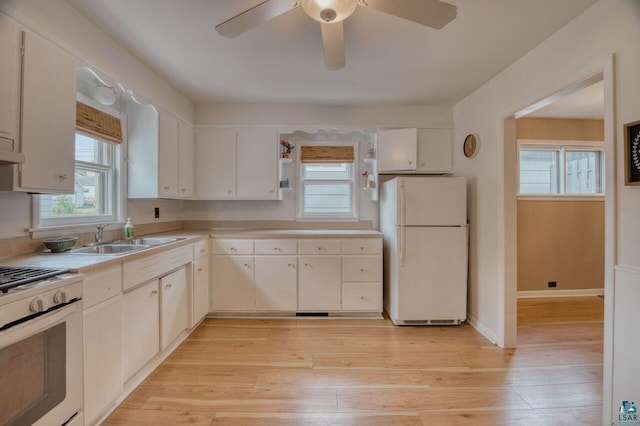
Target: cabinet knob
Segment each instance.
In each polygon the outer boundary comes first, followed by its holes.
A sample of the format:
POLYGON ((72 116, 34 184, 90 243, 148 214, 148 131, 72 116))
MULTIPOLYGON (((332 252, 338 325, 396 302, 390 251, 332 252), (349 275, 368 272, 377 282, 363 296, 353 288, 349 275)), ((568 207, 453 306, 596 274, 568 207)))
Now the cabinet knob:
POLYGON ((252 267, 247 263, 244 264, 245 267, 250 269, 252 267))
POLYGON ((172 284, 167 284, 165 288, 171 288, 172 286, 172 284))
POLYGON ((235 247, 234 247, 230 247, 230 251, 234 251, 235 253, 236 249, 235 247))
POLYGON ((186 192, 186 188, 182 188, 181 190, 182 192, 186 192))
POLYGON ((287 265, 292 268, 296 267, 293 265, 295 264, 290 263, 287 265))
POLYGON ((202 272, 204 270, 202 268, 198 268, 197 270, 198 272, 202 272))
POLYGON ((318 250, 322 250, 324 248, 322 247, 317 247, 318 250))
POLYGON ((59 175, 58 176, 59 180, 62 181, 67 180, 68 178, 68 174, 61 174, 59 175))
POLYGON ((272 188, 270 191, 269 189, 269 193, 272 194, 275 192, 272 188))
POLYGON ((412 165, 412 161, 409 161, 408 164, 411 165, 412 165))
POLYGON ((365 300, 365 297, 363 296, 360 297, 361 300, 365 300))
POLYGON ((423 161, 421 164, 421 167, 424 167, 425 165, 425 164, 423 161))
POLYGON ((360 248, 361 251, 365 249, 364 248, 362 245, 360 248))
POLYGON ((227 190, 227 193, 230 194, 232 193, 232 190, 228 189, 230 190, 227 190))
POLYGON ((365 271, 363 267, 362 269, 361 267, 360 272, 364 272, 365 271))
POLYGON ((275 246, 274 245, 273 250, 278 251, 281 249, 277 246, 275 246))
POLYGON ((200 252, 203 253, 206 251, 203 247, 201 250, 200 248, 200 252))
POLYGON ((158 291, 156 290, 152 290, 151 295, 159 294, 158 293, 158 291))
POLYGON ((304 263, 305 268, 306 267, 307 267, 311 266, 307 263, 304 263))
POLYGON ((166 190, 169 190, 171 188, 168 186, 164 186, 165 191, 166 190))

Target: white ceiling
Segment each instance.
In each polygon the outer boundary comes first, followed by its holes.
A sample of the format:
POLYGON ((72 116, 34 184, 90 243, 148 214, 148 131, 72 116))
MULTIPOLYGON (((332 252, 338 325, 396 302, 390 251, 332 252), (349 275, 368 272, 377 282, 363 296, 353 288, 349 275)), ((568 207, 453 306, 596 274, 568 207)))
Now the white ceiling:
POLYGON ((276 18, 233 39, 224 38, 215 31, 214 26, 264 0, 67 0, 72 6, 132 52, 195 103, 258 102, 332 104, 361 104, 366 103, 441 106, 453 105, 548 37, 598 0, 447 0, 458 7, 457 18, 440 31, 360 6, 345 23, 347 67, 336 71, 325 71, 319 25, 298 8, 276 18))
POLYGON ((604 83, 601 81, 566 96, 543 108, 541 108, 532 113, 525 117, 538 118, 556 118, 579 119, 603 119, 604 115, 604 83))

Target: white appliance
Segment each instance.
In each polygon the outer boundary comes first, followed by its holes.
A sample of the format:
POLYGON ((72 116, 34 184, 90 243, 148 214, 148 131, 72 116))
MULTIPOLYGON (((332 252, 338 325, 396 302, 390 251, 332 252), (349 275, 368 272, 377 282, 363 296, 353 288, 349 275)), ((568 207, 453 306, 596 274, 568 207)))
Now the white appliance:
POLYGON ((381 188, 380 201, 380 218, 381 230, 384 234, 384 308, 395 325, 456 325, 466 319, 468 252, 468 236, 466 198, 466 181, 464 177, 422 177, 398 177, 384 183, 381 188))
POLYGON ((83 425, 82 364, 82 276, 69 274, 62 270, 49 270, 40 268, 0 267, 0 379, 0 424, 46 426, 79 426, 83 425))

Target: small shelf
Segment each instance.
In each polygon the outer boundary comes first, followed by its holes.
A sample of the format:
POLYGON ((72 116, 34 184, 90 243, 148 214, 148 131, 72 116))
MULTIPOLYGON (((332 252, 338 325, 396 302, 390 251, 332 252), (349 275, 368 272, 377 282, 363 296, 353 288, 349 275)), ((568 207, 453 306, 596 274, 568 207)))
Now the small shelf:
POLYGON ((280 163, 284 164, 288 164, 292 162, 294 160, 291 158, 279 158, 280 163))
POLYGON ((282 191, 291 191, 295 188, 291 187, 280 187, 282 188, 278 188, 282 191))
POLYGON ((371 164, 376 162, 378 160, 375 158, 364 158, 363 161, 365 163, 369 163, 371 164))

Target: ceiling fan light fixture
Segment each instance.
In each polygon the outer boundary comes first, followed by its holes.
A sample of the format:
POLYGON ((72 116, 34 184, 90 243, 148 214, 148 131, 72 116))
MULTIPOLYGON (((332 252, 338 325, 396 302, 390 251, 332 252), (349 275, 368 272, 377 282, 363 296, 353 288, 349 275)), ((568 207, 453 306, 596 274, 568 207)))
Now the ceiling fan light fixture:
POLYGON ((308 15, 315 20, 322 23, 333 23, 340 22, 349 17, 355 10, 359 0, 300 0, 300 4, 307 15, 308 15))

